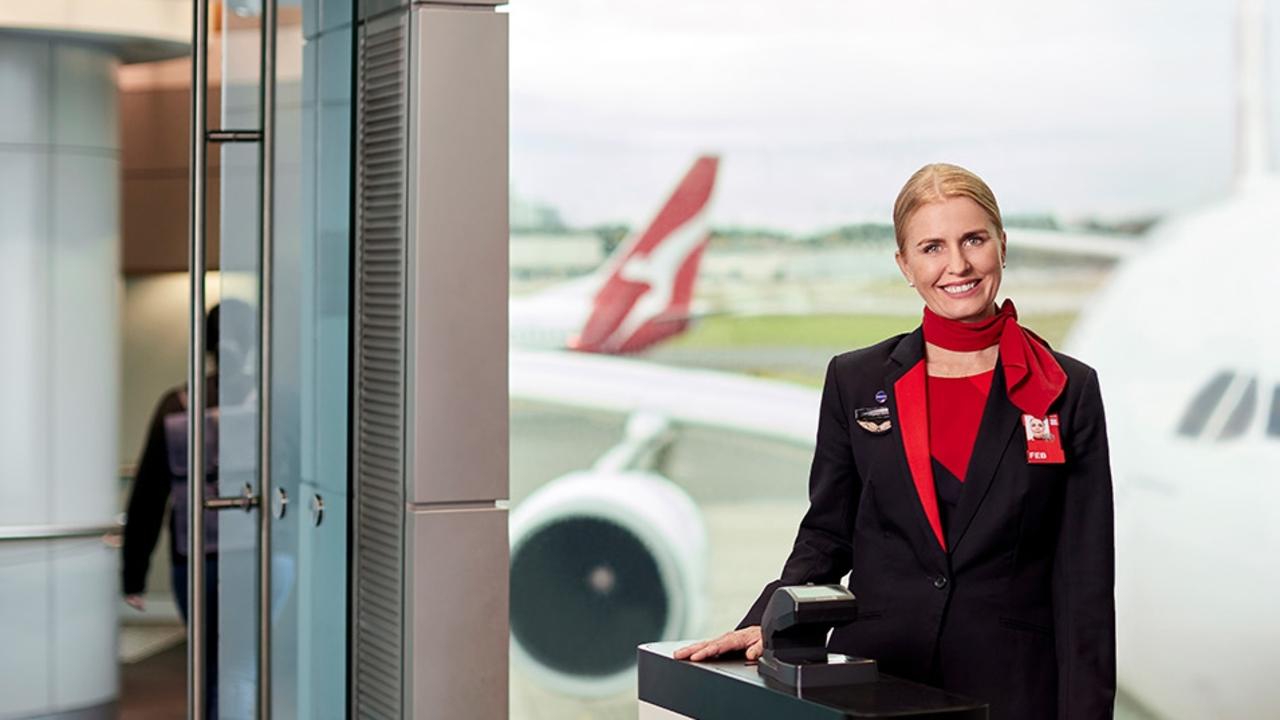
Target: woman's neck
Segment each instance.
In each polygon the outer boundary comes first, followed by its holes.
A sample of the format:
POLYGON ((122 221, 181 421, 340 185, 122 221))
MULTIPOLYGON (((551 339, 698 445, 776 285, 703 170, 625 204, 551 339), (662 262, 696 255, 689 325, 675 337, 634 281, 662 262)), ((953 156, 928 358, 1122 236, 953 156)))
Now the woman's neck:
POLYGON ((928 375, 938 377, 963 377, 980 374, 994 369, 998 358, 999 345, 995 345, 976 351, 954 351, 926 342, 925 347, 926 370, 928 375))

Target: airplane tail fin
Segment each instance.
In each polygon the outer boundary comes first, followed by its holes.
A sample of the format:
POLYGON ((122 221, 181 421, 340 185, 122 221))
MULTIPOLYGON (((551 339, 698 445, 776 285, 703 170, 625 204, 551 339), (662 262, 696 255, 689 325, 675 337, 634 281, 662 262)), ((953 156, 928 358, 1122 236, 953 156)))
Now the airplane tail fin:
POLYGON ((694 286, 701 257, 708 241, 707 210, 714 186, 719 162, 717 156, 702 156, 697 159, 649 225, 622 246, 605 266, 605 278, 594 298, 591 312, 581 331, 568 343, 571 349, 589 352, 618 353, 636 352, 682 332, 688 327, 694 286))
POLYGON ((1265 47, 1266 23, 1263 0, 1240 0, 1237 10, 1237 124, 1236 181, 1245 184, 1269 173, 1268 125, 1266 119, 1268 97, 1265 79, 1266 65, 1265 47))

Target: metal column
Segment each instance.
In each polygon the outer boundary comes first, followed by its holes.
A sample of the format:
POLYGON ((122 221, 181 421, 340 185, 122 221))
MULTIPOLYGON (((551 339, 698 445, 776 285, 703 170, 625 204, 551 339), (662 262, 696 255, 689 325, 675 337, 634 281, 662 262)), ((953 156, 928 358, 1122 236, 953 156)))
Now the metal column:
POLYGON ((188 366, 188 482, 189 548, 188 598, 187 717, 195 720, 205 719, 204 640, 205 602, 204 514, 205 465, 204 458, 205 372, 205 219, 206 125, 208 0, 195 0, 191 95, 191 179, 189 252, 190 304, 190 328, 188 366))

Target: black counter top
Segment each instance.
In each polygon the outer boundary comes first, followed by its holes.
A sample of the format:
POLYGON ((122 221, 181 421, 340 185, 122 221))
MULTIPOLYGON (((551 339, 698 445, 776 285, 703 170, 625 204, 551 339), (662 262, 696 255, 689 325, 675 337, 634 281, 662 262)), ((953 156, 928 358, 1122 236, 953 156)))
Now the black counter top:
POLYGON ((754 662, 748 663, 741 657, 694 663, 672 659, 673 651, 689 643, 679 641, 644 644, 638 648, 639 699, 689 717, 709 720, 715 718, 794 718, 798 720, 848 718, 935 718, 941 720, 987 720, 987 704, 972 699, 881 673, 878 683, 813 689, 799 693, 794 689, 768 684, 758 673, 754 662))

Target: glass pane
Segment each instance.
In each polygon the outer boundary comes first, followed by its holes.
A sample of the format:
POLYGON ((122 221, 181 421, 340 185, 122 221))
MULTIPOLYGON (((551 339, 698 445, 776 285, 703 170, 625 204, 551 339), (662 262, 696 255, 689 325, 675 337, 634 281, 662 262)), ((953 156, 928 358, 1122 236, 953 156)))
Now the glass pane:
POLYGON ((1218 407, 1223 395, 1234 377, 1233 373, 1226 371, 1221 371, 1214 376, 1194 397, 1184 413, 1178 427, 1178 434, 1190 437, 1198 437, 1203 431, 1211 416, 1218 407))
POLYGON ((347 319, 348 305, 351 37, 350 17, 333 9, 341 3, 307 1, 300 5, 281 3, 278 29, 273 301, 271 498, 276 502, 281 489, 288 497, 287 513, 272 525, 272 680, 273 716, 280 718, 341 717, 345 711, 346 667, 347 319))
MULTIPOLYGON (((274 514, 271 555, 272 711, 277 718, 305 718, 341 715, 345 709, 347 309, 349 234, 351 12, 341 13, 339 3, 281 3, 278 10, 276 76, 272 302, 270 487, 266 490, 267 506, 274 514)), ((223 716, 243 716, 254 708, 257 658, 255 516, 223 512, 221 580, 224 617, 234 608, 235 624, 225 623, 220 638, 223 716)), ((241 297, 249 308, 255 303, 259 253, 257 147, 247 144, 223 148, 223 304, 241 297)), ((258 128, 257 80, 260 3, 240 2, 229 5, 223 30, 228 33, 223 127, 258 128)), ((242 430, 223 439, 222 453, 254 458, 258 421, 251 407, 222 417, 224 432, 242 430)), ((245 476, 222 476, 223 493, 240 492, 245 481, 253 483, 252 463, 240 463, 245 476)), ((253 354, 240 364, 243 380, 253 380, 253 354)), ((253 311, 242 325, 258 336, 253 311)), ((231 386, 224 381, 224 402, 230 403, 231 386)))
POLYGON ((1257 387, 1258 383, 1256 378, 1250 378, 1238 400, 1228 416, 1218 436, 1219 440, 1233 439, 1241 436, 1247 432, 1255 413, 1257 405, 1257 387))
MULTIPOLYGON (((1016 234, 1062 227, 1042 207, 1061 198, 1016 181, 1042 176, 1043 161, 1015 169, 1009 163, 1043 150, 1041 130, 1002 135, 977 111, 972 128, 958 135, 959 115, 920 108, 919 83, 931 84, 929 98, 953 95, 954 87, 915 73, 923 46, 902 35, 896 14, 829 2, 816 15, 773 4, 548 0, 511 6, 510 84, 511 560, 511 718, 635 716, 635 643, 706 638, 735 628, 767 583, 778 577, 804 514, 821 385, 831 357, 912 330, 920 323, 923 302, 896 267, 892 206, 900 184, 925 162, 956 161, 985 173, 1000 196, 1011 247, 1001 295, 1015 297, 1023 322, 1057 347, 1110 268, 1108 260, 1052 256, 1028 245, 1012 250, 1016 234)), ((931 15, 927 24, 943 37, 972 11, 931 15)), ((1007 67, 968 58, 993 88, 1007 81, 1007 67)), ((1078 146, 1079 139, 1059 138, 1056 153, 1078 146)), ((1090 84, 1064 67, 1064 83, 1090 84)))
POLYGON ((1272 399, 1267 427, 1267 434, 1273 437, 1280 437, 1280 384, 1273 389, 1272 399))
MULTIPOLYGON (((220 299, 218 357, 218 492, 223 496, 242 496, 247 485, 257 493, 258 469, 258 308, 260 171, 257 144, 226 144, 209 149, 221 157, 220 287, 211 289, 220 299)), ((217 622, 217 686, 209 688, 209 696, 217 698, 217 717, 234 718, 252 717, 257 704, 258 570, 258 519, 257 512, 221 511, 212 519, 217 527, 217 565, 211 565, 210 587, 214 587, 213 572, 216 568, 216 593, 212 594, 208 608, 210 619, 217 622)), ((225 129, 256 129, 259 125, 260 18, 228 7, 222 13, 221 115, 218 126, 225 129)))

